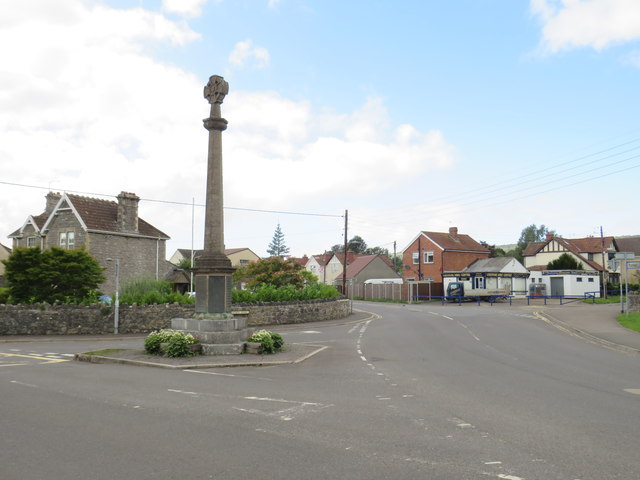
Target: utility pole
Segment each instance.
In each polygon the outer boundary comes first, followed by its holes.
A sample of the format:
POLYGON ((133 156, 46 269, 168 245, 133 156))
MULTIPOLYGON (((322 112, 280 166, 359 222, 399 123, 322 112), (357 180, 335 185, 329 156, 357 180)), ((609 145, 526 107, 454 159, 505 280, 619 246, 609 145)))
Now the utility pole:
POLYGON ((602 255, 602 278, 603 286, 604 298, 607 298, 607 278, 606 271, 605 254, 605 250, 603 232, 602 226, 600 226, 601 243, 602 255))
POLYGON ((347 234, 348 230, 348 210, 345 210, 345 216, 344 239, 344 252, 343 275, 343 293, 346 297, 346 276, 347 260, 348 238, 347 234))

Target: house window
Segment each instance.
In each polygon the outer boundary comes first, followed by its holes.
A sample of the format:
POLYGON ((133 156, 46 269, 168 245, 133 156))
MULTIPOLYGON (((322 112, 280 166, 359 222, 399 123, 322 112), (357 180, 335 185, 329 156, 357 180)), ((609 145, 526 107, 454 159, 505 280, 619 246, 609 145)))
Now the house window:
POLYGON ((593 253, 589 253, 587 254, 587 258, 589 261, 593 261, 594 259, 594 255, 593 253))
POLYGON ((35 247, 36 243, 36 237, 34 236, 30 236, 28 237, 27 238, 27 247, 35 247))
POLYGON ((241 265, 245 265, 249 264, 249 260, 245 259, 240 259, 239 264, 241 265))
POLYGON ((419 264, 419 252, 413 252, 412 255, 413 264, 419 264))
POLYGON ((426 251, 428 252, 423 252, 423 257, 424 255, 423 262, 423 263, 428 264, 434 263, 434 252, 432 251, 426 251))
POLYGON ((588 282, 593 283, 594 281, 594 279, 592 278, 588 278, 588 282))
POLYGON ((73 231, 68 232, 60 232, 59 240, 59 244, 60 248, 67 249, 75 249, 75 235, 73 231))
POLYGON ((583 281, 584 280, 580 277, 577 277, 576 279, 577 283, 578 281, 579 283, 583 281))

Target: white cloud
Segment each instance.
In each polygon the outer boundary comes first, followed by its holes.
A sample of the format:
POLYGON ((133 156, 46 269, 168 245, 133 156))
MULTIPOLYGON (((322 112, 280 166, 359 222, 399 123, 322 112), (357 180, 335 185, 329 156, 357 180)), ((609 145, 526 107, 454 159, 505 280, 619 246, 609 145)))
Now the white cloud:
POLYGON ((544 50, 553 53, 563 50, 585 47, 601 50, 611 45, 632 41, 640 38, 640 3, 636 0, 531 0, 530 7, 533 14, 539 16, 543 23, 543 36, 541 45, 544 50))
POLYGON ((269 65, 270 57, 268 50, 259 46, 254 46, 252 40, 249 39, 236 43, 233 51, 229 54, 229 62, 236 67, 246 67, 251 61, 251 65, 256 68, 264 68, 269 65))
MULTIPOLYGON (((163 10, 172 13, 189 17, 197 17, 201 15, 203 5, 209 0, 162 0, 162 6, 163 10)), ((222 0, 216 0, 216 2, 220 2, 222 0)))
MULTIPOLYGON (((53 190, 69 190, 116 195, 122 190, 134 192, 144 198, 204 203, 207 136, 201 121, 210 110, 202 93, 206 80, 152 58, 144 51, 148 42, 182 44, 199 38, 195 32, 156 13, 140 9, 116 10, 78 0, 47 0, 28 9, 23 4, 2 20, 0 44, 22 46, 18 49, 0 49, 0 162, 3 182, 45 187, 41 190, 2 184, 0 195, 3 213, 0 217, 0 242, 10 244, 6 236, 22 225, 28 215, 42 213, 47 186, 53 190)), ((228 206, 298 210, 300 205, 316 204, 322 213, 321 200, 350 194, 352 198, 388 190, 395 182, 435 169, 445 169, 455 161, 455 151, 439 131, 422 132, 410 125, 393 125, 381 100, 371 98, 355 111, 337 114, 316 111, 309 102, 290 100, 272 92, 236 92, 232 86, 223 106, 223 115, 229 119, 229 128, 223 135, 225 170, 225 201, 228 206)), ((140 215, 172 237, 168 253, 191 245, 191 207, 141 202, 140 215)), ((260 227, 269 242, 276 222, 271 218, 245 222, 240 215, 227 215, 229 243, 261 250, 250 243, 260 227)), ((287 225, 288 244, 297 252, 315 253, 322 247, 296 231, 302 224, 287 225)), ((196 210, 196 248, 202 244, 202 209, 196 210)))

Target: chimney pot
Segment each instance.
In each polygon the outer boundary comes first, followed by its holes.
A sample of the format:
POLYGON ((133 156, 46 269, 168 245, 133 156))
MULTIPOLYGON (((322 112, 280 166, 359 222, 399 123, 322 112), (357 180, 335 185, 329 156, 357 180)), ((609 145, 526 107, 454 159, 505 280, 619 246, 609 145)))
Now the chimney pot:
POLYGON ((456 227, 450 227, 449 230, 449 235, 454 238, 457 237, 458 233, 458 228, 456 227))

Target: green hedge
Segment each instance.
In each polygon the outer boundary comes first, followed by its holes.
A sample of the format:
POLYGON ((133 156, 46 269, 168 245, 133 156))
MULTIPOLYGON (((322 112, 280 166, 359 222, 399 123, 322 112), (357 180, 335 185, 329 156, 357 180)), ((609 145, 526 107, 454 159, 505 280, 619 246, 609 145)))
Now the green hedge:
POLYGON ((263 284, 252 289, 248 290, 232 290, 232 303, 248 303, 271 302, 297 301, 334 298, 339 297, 340 293, 332 286, 319 283, 314 283, 299 289, 291 285, 287 285, 279 287, 269 284, 263 284))

